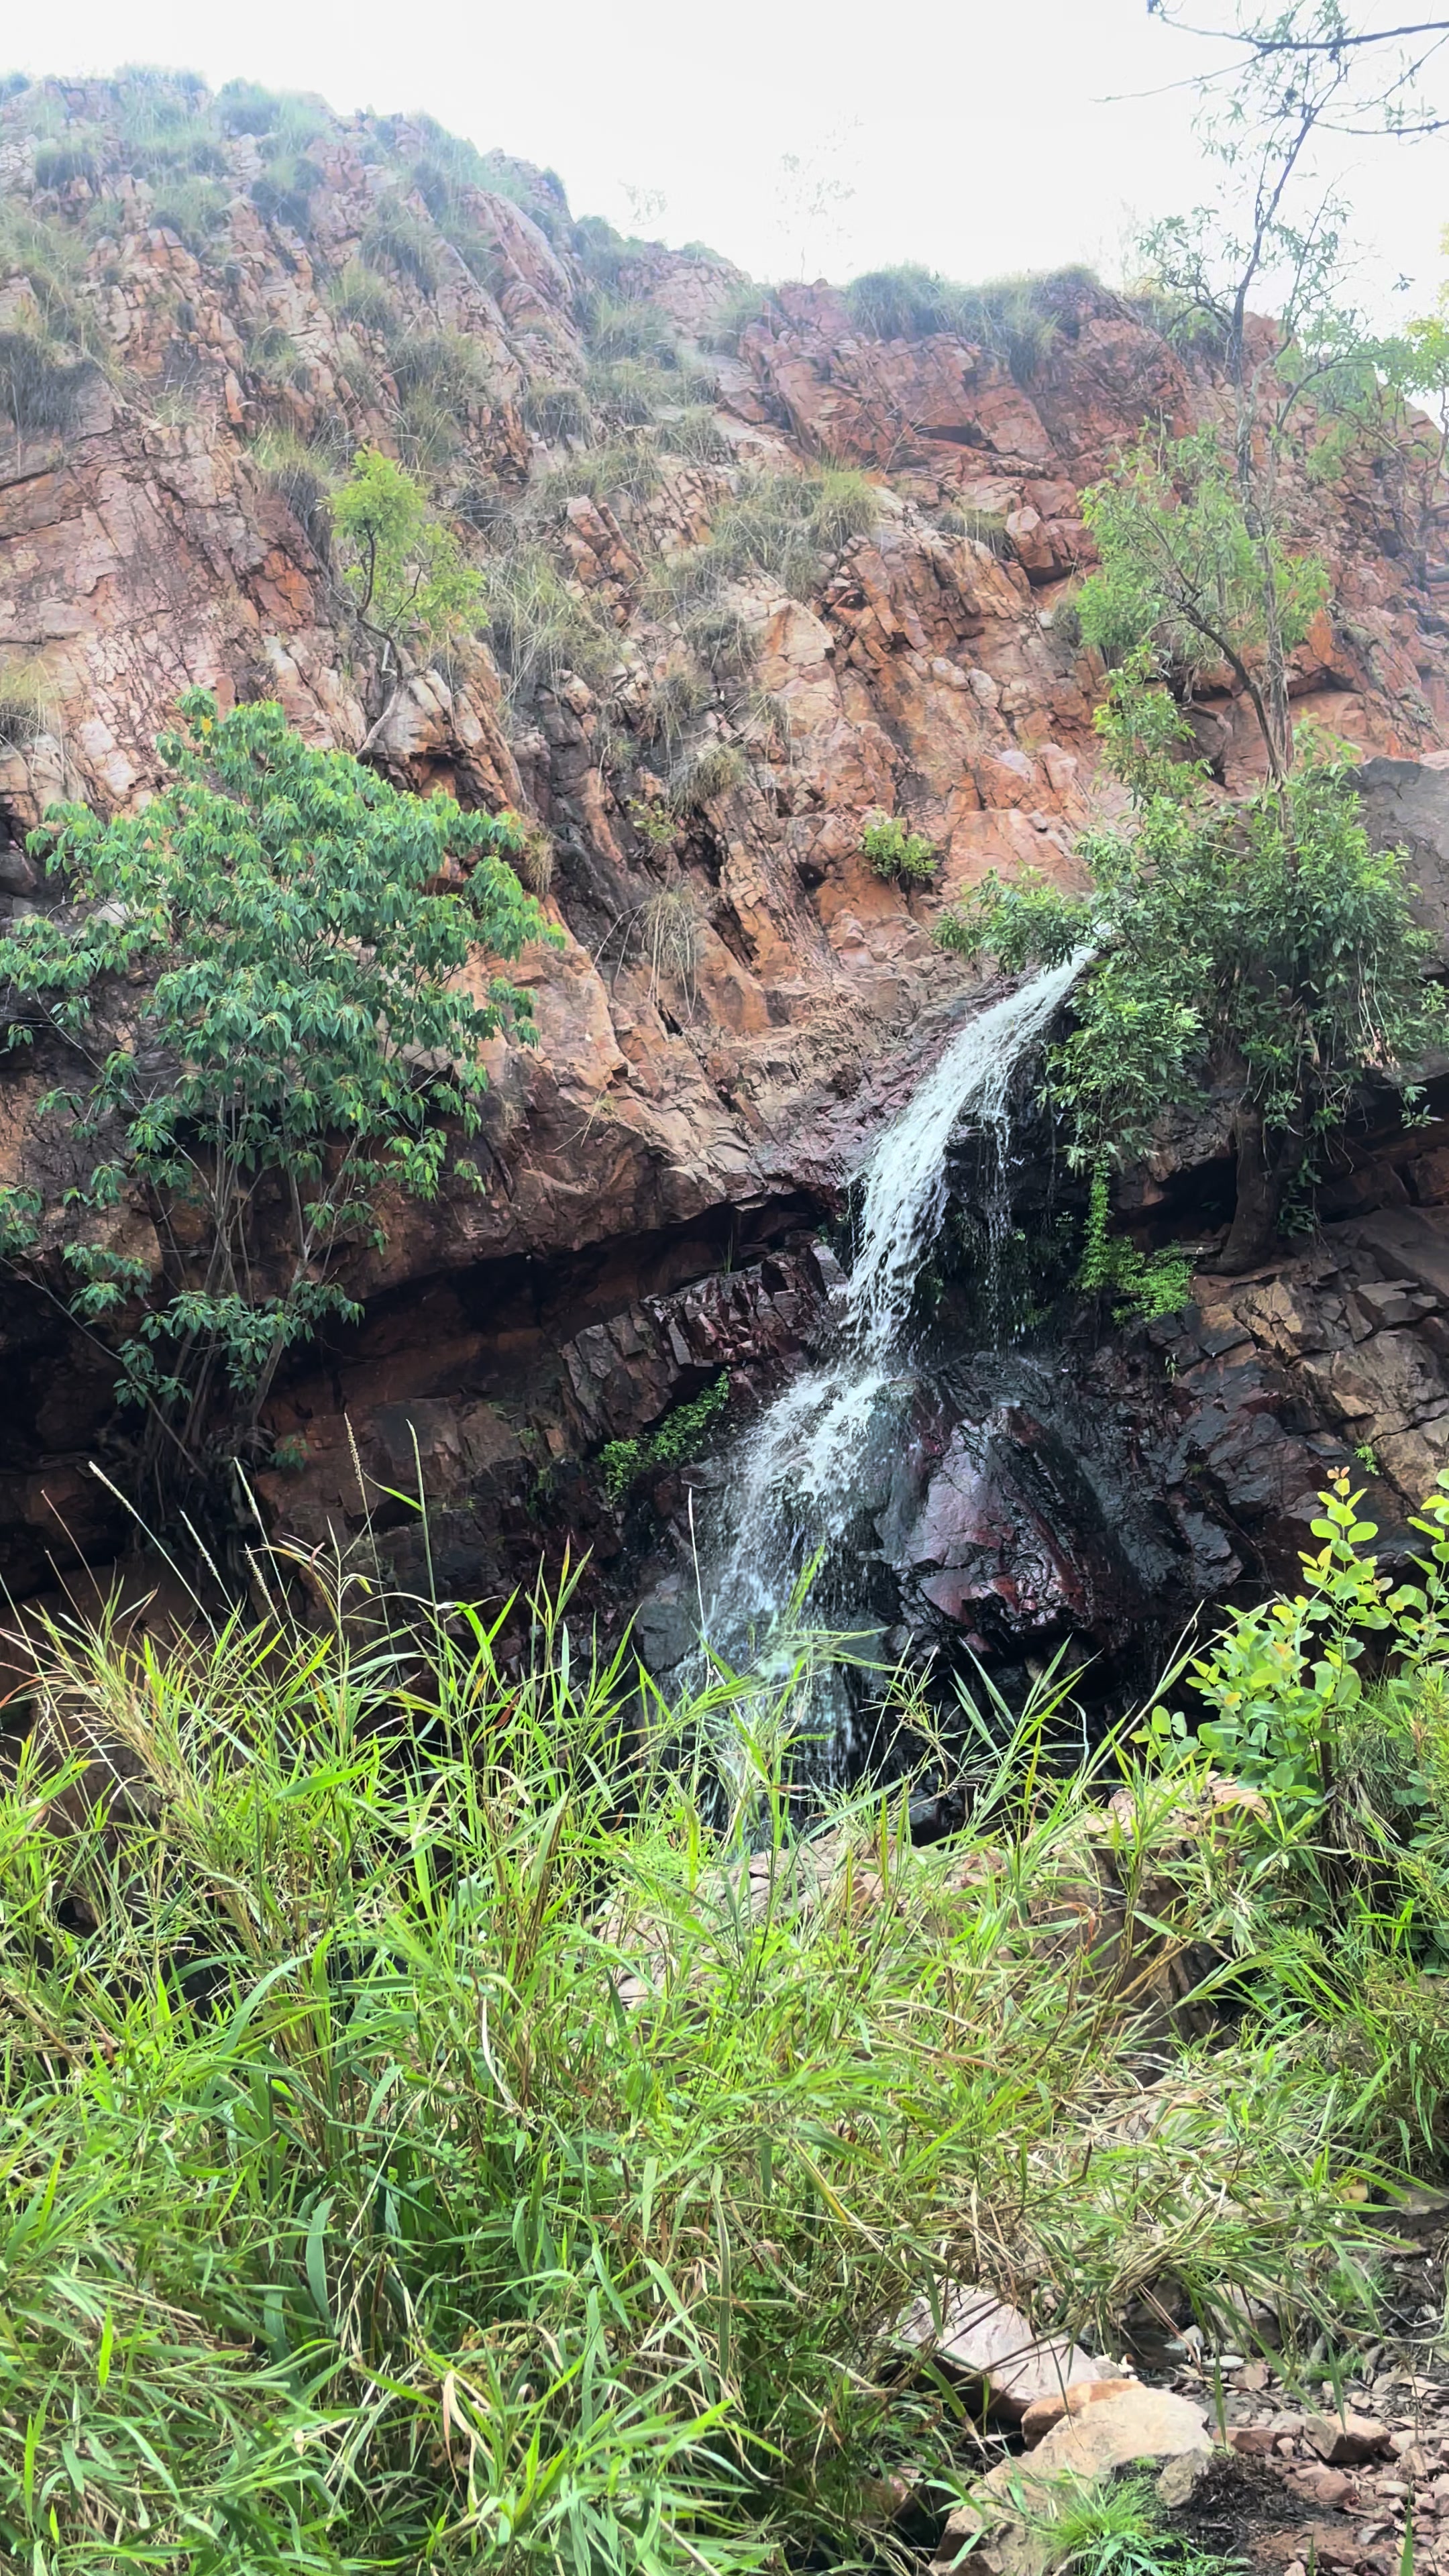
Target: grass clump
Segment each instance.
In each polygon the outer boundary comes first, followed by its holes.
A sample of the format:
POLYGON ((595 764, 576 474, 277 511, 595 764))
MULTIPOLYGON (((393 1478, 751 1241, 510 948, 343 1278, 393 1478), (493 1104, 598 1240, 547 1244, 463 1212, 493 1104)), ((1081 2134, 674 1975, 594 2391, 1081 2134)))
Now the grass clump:
POLYGON ((71 430, 82 394, 97 374, 93 362, 30 331, 0 331, 0 410, 21 437, 64 436, 71 430))
MULTIPOLYGON (((666 982, 678 985, 691 1012, 696 998, 695 983, 704 926, 699 898, 691 882, 671 872, 670 878, 620 923, 622 959, 635 948, 649 966, 648 996, 656 1003, 666 982)), ((664 837, 670 813, 635 802, 630 809, 631 818, 652 851, 666 851, 677 837, 673 829, 664 837)))
MULTIPOLYGON (((44 1643, 35 1735, 0 1783, 0 2186, 7 2245, 0 2551, 23 2567, 238 2566, 265 2576, 491 2562, 522 2576, 755 2576, 768 2565, 900 2564, 870 2537, 863 2495, 905 2461, 919 2490, 964 2485, 983 2458, 931 2382, 903 2374, 894 2323, 908 2306, 980 2279, 1109 2353, 1141 2292, 1240 2337, 1250 2301, 1271 2303, 1274 2347, 1303 2369, 1320 2334, 1338 2356, 1371 2333, 1389 2275, 1393 2174, 1442 2171, 1449 2023, 1424 1945, 1446 1921, 1443 1806, 1422 1860, 1394 1838, 1367 1859, 1318 1779, 1311 1801, 1218 1802, 1195 1752, 1114 1741, 1084 1758, 1049 1750, 1078 1731, 1061 1672, 1040 1682, 1017 1723, 984 1690, 959 1712, 965 1751, 931 1755, 967 1821, 925 1849, 909 1838, 910 1777, 813 1820, 797 1791, 816 1679, 852 1649, 798 1626, 766 1672, 721 1670, 668 1706, 626 1655, 593 1651, 564 1590, 487 1618, 465 1604, 388 1603, 343 1586, 317 1632, 241 1615, 172 1649, 56 1627, 44 1643), (90 1747, 107 1748, 110 1807, 73 1796, 90 1747), (1216 1962, 1188 2014, 1171 2002, 1204 1954, 1216 1962), (1226 1983, 1210 2046, 1192 2033, 1226 1983)), ((1342 1607, 1359 1544, 1344 1537, 1305 1574, 1307 1655, 1263 1689, 1283 1714, 1308 1687, 1331 1745, 1358 1665, 1321 1650, 1365 1635, 1342 1607)), ((1078 2576, 1143 2571, 1147 2509, 1113 2489, 1064 2533, 1078 2576)), ((1391 1668, 1412 1700, 1444 1673, 1443 1591, 1390 1613, 1391 1668)), ((926 1721, 908 1685, 877 1676, 896 1715, 926 1721)))
POLYGON ((641 729, 647 739, 672 747, 678 744, 709 699, 710 690, 701 672, 692 663, 676 663, 654 682, 640 716, 641 729))
POLYGON ((46 727, 51 697, 42 665, 36 661, 8 658, 0 663, 0 753, 24 751, 46 727))
POLYGON ((237 79, 225 83, 217 94, 216 113, 223 130, 230 135, 264 136, 275 129, 282 103, 280 96, 253 82, 237 79))
POLYGON ((324 446, 310 442, 284 426, 268 426, 253 442, 249 452, 266 488, 280 497, 306 532, 318 554, 326 556, 331 544, 330 500, 341 479, 338 459, 324 446))
POLYGON ((846 301, 861 328, 877 339, 914 339, 941 333, 985 345, 1024 387, 1040 373, 1057 342, 1064 318, 1084 296, 1100 291, 1092 272, 1082 267, 1005 277, 976 287, 962 286, 918 264, 904 264, 864 274, 846 288, 846 301))
POLYGON ((532 382, 525 390, 521 403, 522 415, 526 426, 547 443, 554 444, 566 439, 587 439, 592 435, 593 422, 587 398, 582 388, 570 383, 545 382, 532 382))
POLYGON ((380 272, 361 259, 352 259, 327 282, 324 292, 329 309, 337 320, 386 335, 397 329, 401 313, 394 292, 380 272))
POLYGON ((790 595, 807 600, 818 587, 830 563, 851 540, 874 527, 879 505, 873 485, 856 469, 828 468, 812 474, 765 473, 744 478, 735 497, 718 513, 708 542, 670 557, 652 574, 648 594, 657 613, 680 614, 714 599, 729 582, 758 572, 774 577, 790 595))
POLYGON ((311 199, 322 182, 321 169, 302 151, 280 153, 250 185, 251 200, 264 221, 278 224, 303 235, 309 228, 311 199))
POLYGON ((738 678, 748 671, 759 653, 759 637, 754 623, 739 610, 725 602, 715 602, 691 612, 684 620, 683 630, 687 644, 718 681, 738 678))
POLYGON ((411 211, 394 191, 381 196, 361 243, 361 259, 371 267, 388 266, 428 295, 436 290, 439 274, 435 241, 429 229, 411 211))
POLYGON ((695 464, 730 463, 733 453, 729 441, 720 427, 713 403, 703 402, 689 405, 661 424, 661 436, 670 451, 695 464))
POLYGON ((734 744, 714 740, 683 759, 671 773, 668 789, 668 801, 675 814, 686 815, 702 812, 711 801, 743 783, 749 773, 744 753, 734 744))
POLYGON ((80 179, 92 187, 99 186, 101 166, 101 139, 73 130, 62 137, 40 143, 35 154, 34 168, 36 184, 43 191, 61 191, 80 179))
POLYGON ((533 489, 539 505, 546 510, 558 510, 573 498, 583 497, 606 502, 618 496, 634 504, 647 499, 661 486, 662 474, 656 450, 647 435, 625 434, 592 447, 573 450, 565 464, 543 475, 533 489))
POLYGON ((151 224, 171 230, 198 258, 204 256, 209 246, 228 221, 229 196, 225 185, 216 179, 202 176, 169 177, 157 186, 151 216, 151 224))
POLYGON ((982 545, 1000 561, 1012 560, 1015 552, 1005 514, 949 505, 941 511, 939 523, 944 533, 982 545))
POLYGON ((859 847, 876 876, 905 885, 930 884, 941 862, 935 843, 907 829, 903 819, 876 811, 865 818, 859 847))
POLYGON ((618 659, 615 638, 589 603, 568 586, 549 553, 541 545, 525 543, 490 559, 486 570, 485 601, 493 643, 513 696, 529 695, 540 687, 552 687, 570 671, 597 689, 618 659))
POLYGON ((24 278, 35 301, 44 335, 61 347, 100 358, 105 344, 86 287, 84 242, 77 231, 69 230, 60 222, 44 220, 15 200, 0 199, 0 275, 24 278))
POLYGON ((704 346, 720 354, 737 354, 742 333, 751 325, 764 319, 776 302, 773 289, 745 282, 716 308, 702 337, 704 346))

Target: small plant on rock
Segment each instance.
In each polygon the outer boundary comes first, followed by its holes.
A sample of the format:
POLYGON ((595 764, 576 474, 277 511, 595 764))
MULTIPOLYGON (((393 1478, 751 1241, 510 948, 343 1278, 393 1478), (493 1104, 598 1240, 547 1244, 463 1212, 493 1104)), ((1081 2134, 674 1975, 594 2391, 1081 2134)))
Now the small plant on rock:
POLYGON ((606 1493, 615 1506, 624 1500, 641 1474, 650 1466, 673 1466, 687 1463, 699 1455, 711 1430, 729 1400, 730 1378, 724 1371, 716 1381, 695 1398, 670 1409, 652 1435, 607 1443, 600 1454, 600 1467, 606 1493))
POLYGON ((907 831, 904 820, 877 812, 864 818, 860 848, 876 876, 908 885, 931 883, 940 863, 936 845, 922 835, 907 831))

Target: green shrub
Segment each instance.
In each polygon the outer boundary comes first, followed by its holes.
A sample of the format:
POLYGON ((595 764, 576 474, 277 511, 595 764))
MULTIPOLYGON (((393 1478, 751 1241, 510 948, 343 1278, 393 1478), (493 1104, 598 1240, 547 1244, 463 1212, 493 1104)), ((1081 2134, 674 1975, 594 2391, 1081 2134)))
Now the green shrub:
POLYGON ((940 863, 935 844, 920 835, 908 831, 902 819, 876 812, 865 819, 859 848, 877 876, 909 885, 931 883, 940 863))
POLYGON ((1099 1166, 1092 1177, 1082 1256, 1075 1283, 1082 1295, 1112 1294, 1118 1301, 1112 1311, 1118 1325, 1134 1320, 1154 1321, 1183 1311, 1191 1301, 1192 1259, 1169 1248, 1143 1254, 1126 1238, 1111 1230, 1109 1184, 1106 1169, 1099 1166))
POLYGON ((1238 1173, 1237 1208, 1223 1260, 1246 1267, 1263 1258, 1281 1219, 1307 1221, 1317 1168, 1366 1068, 1414 1070, 1444 1038, 1445 1001, 1425 977, 1426 939, 1411 918, 1405 854, 1370 849, 1350 773, 1335 761, 1314 760, 1237 808, 1214 797, 1180 710, 1158 681, 1152 653, 1140 648, 1113 678, 1097 721, 1110 765, 1127 786, 1135 808, 1129 828, 1099 826, 1080 844, 1095 890, 1068 895, 1029 875, 1011 886, 988 877, 964 913, 948 915, 936 934, 947 946, 989 948, 1005 965, 1083 958, 1071 1005, 1075 1027, 1048 1055, 1048 1088, 1064 1119, 1068 1160, 1080 1172, 1116 1170, 1141 1153, 1171 1105, 1190 1106, 1218 1078, 1230 1082, 1238 1173))
POLYGON ((331 514, 342 567, 343 586, 361 631, 380 650, 385 684, 398 677, 412 656, 432 655, 463 633, 475 631, 483 614, 483 577, 466 562, 454 532, 432 513, 420 483, 403 466, 375 450, 361 450, 331 501, 331 514))

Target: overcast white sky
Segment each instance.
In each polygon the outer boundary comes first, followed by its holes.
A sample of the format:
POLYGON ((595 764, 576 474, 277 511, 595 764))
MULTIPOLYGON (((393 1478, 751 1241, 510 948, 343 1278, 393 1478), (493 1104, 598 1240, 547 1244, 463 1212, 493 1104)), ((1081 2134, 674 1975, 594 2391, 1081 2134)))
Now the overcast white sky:
MULTIPOLYGON (((450 0, 404 10, 387 0, 247 0, 243 8, 197 10, 194 0, 72 0, 57 19, 31 8, 0 37, 0 61, 33 73, 111 70, 124 59, 188 66, 216 85, 232 75, 323 93, 336 108, 426 109, 454 131, 556 167, 577 211, 674 240, 704 239, 758 276, 834 275, 910 257, 966 280, 1082 258, 1117 276, 1134 219, 1183 208, 1206 193, 1191 134, 1190 76, 1208 54, 1150 18, 1137 0, 773 0, 612 0, 555 0, 501 9, 450 0), (846 191, 811 219, 792 207, 785 155, 805 164, 804 193, 846 191)), ((1355 144, 1344 172, 1377 304, 1400 272, 1415 281, 1409 309, 1428 303, 1444 270, 1438 239, 1449 214, 1449 136, 1413 145, 1355 144)))

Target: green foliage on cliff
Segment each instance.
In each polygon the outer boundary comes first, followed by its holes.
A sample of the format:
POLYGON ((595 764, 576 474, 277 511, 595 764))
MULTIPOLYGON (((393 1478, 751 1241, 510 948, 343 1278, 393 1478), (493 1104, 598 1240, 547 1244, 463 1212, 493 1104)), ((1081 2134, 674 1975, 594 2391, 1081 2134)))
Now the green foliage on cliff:
MULTIPOLYGON (((925 1761, 967 1817, 943 1842, 912 1846, 909 1777, 837 1800, 827 1829, 804 1822, 792 1770, 828 1639, 640 1716, 637 1666, 592 1650, 564 1592, 499 1616, 344 1591, 323 1630, 237 1620, 166 1651, 68 1630, 49 1637, 38 1728, 0 1785, 0 2234, 7 2250, 0 2416, 0 2555, 46 2576, 111 2576, 120 2565, 285 2576, 482 2567, 519 2576, 750 2576, 798 2565, 900 2569, 899 2487, 935 2525, 993 2457, 931 2367, 914 2366, 899 2321, 979 2282, 1103 2353, 1120 2353, 1142 2308, 1193 2316, 1211 2348, 1264 2338, 1284 2374, 1347 2379, 1404 2308, 1393 2214, 1407 2175, 1443 2175, 1449 2078, 1448 1928, 1444 1508, 1431 1507, 1427 1571, 1396 1600, 1367 1561, 1351 1495, 1333 1494, 1298 1597, 1233 1625, 1186 1679, 1201 1718, 1123 1733, 1071 1769, 1045 1755, 1080 1719, 1060 1674, 1038 1685, 1019 1725, 991 1700, 925 1761), (65 1743, 115 1748, 117 1788, 93 1806, 65 1743)), ((918 1729, 931 1714, 902 1682, 889 1703, 918 1729)))
POLYGON ((876 876, 908 885, 930 883, 940 863, 936 845, 924 836, 908 831, 902 818, 875 812, 864 819, 860 848, 876 876))
POLYGON ((1008 885, 990 875, 967 908, 947 913, 936 937, 967 954, 987 949, 1008 969, 1061 961, 1078 948, 1096 951, 1073 990, 1074 1029, 1049 1055, 1048 1090, 1064 1120, 1072 1166, 1105 1174, 1142 1155, 1163 1112, 1199 1101, 1216 1078, 1234 1085, 1239 1168, 1238 1245, 1264 1244, 1285 1202, 1308 1200, 1325 1143, 1345 1119, 1355 1084, 1370 1067, 1411 1072, 1446 1030, 1444 999, 1425 979, 1432 942, 1413 925, 1403 853, 1370 849, 1348 771, 1334 760, 1309 761, 1279 790, 1265 788, 1240 808, 1213 796, 1200 763, 1180 757, 1189 730, 1141 648, 1113 679, 1098 721, 1110 762, 1131 790, 1131 826, 1096 828, 1081 843, 1094 891, 1074 897, 1029 876, 1008 885))
POLYGON ((350 477, 332 497, 331 514, 342 563, 342 580, 360 628, 380 650, 386 677, 400 672, 412 656, 433 652, 482 621, 483 577, 468 564, 451 529, 430 510, 421 483, 402 466, 373 449, 359 452, 350 477))
POLYGON ((642 1473, 650 1467, 684 1464, 701 1453, 713 1426, 729 1401, 730 1379, 724 1371, 716 1381, 695 1398, 672 1408, 651 1436, 608 1442, 601 1451, 599 1462, 606 1494, 614 1504, 622 1501, 642 1473))
MULTIPOLYGON (((379 1209, 386 1193, 433 1198, 451 1164, 481 1186, 453 1139, 478 1132, 483 1043, 502 1027, 528 1034, 530 1000, 496 973, 477 999, 458 980, 478 949, 504 960, 549 931, 502 854, 523 846, 517 826, 395 790, 347 754, 309 749, 272 704, 245 705, 223 718, 204 691, 182 698, 183 728, 159 744, 171 781, 143 811, 104 822, 80 805, 54 806, 30 845, 65 885, 64 907, 17 920, 0 940, 0 978, 10 990, 9 1045, 47 1038, 60 1075, 42 1106, 42 1130, 78 1167, 62 1249, 72 1312, 117 1355, 121 1397, 147 1411, 153 1456, 196 1469, 259 1408, 282 1356, 326 1319, 361 1312, 336 1275, 348 1245, 382 1240, 379 1209), (471 868, 457 891, 432 890, 455 861, 471 868), (159 1245, 155 1256, 138 1243, 148 1219, 159 1245)), ((39 1194, 10 1189, 0 1205, 9 1258, 41 1263, 39 1194)))
POLYGON ((1189 682, 1211 669, 1230 669, 1267 730, 1265 658, 1270 615, 1282 650, 1290 653, 1302 640, 1329 590, 1326 569, 1314 556, 1289 554, 1273 528, 1255 538, 1214 428, 1183 439, 1147 435, 1117 460, 1114 470, 1083 495, 1082 508, 1102 561, 1075 595, 1082 639, 1116 663, 1149 641, 1171 672, 1189 682))

